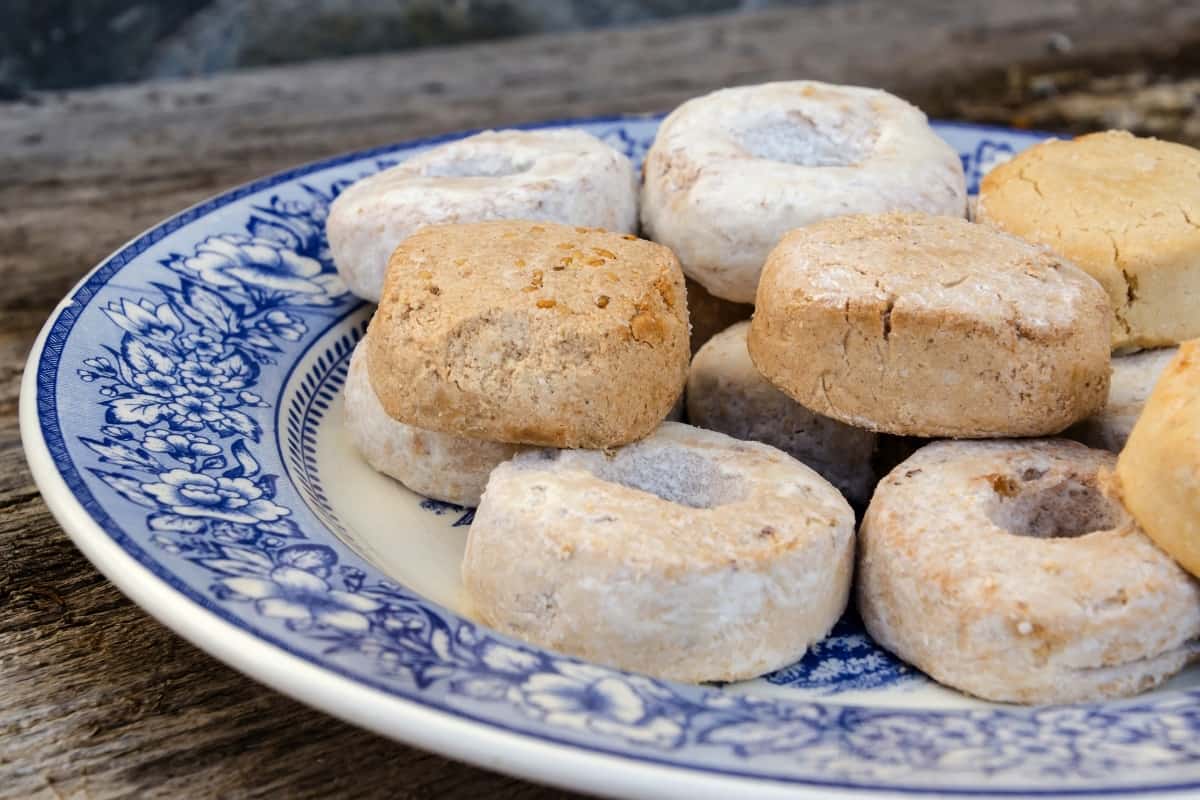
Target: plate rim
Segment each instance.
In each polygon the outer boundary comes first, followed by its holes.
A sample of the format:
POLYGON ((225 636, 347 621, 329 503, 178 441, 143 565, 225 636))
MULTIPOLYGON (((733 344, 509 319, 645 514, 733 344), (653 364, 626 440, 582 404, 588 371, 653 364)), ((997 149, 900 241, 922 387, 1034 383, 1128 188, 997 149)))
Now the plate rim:
MULTIPOLYGON (((757 796, 852 796, 869 791, 873 797, 956 796, 1172 796, 1200 788, 1200 782, 1148 788, 1015 790, 955 787, 873 787, 859 784, 778 778, 676 765, 648 756, 632 756, 516 730, 376 686, 303 657, 222 617, 142 564, 100 525, 70 488, 46 442, 38 406, 38 375, 49 335, 89 283, 118 256, 156 232, 206 208, 228 205, 246 196, 314 172, 408 148, 432 146, 486 129, 471 129, 402 141, 331 156, 266 175, 220 192, 167 217, 129 239, 80 278, 55 307, 36 338, 24 366, 19 397, 19 430, 32 476, 54 518, 88 560, 146 613, 210 655, 257 681, 343 721, 408 744, 486 768, 561 787, 620 796, 675 796, 684 791, 697 797, 724 797, 753 788, 757 796), (381 702, 391 707, 391 713, 378 714, 381 702)), ((663 113, 641 113, 550 120, 506 127, 528 129, 663 119, 663 113)), ((1056 134, 993 125, 939 120, 937 126, 977 131, 1050 137, 1056 134)))

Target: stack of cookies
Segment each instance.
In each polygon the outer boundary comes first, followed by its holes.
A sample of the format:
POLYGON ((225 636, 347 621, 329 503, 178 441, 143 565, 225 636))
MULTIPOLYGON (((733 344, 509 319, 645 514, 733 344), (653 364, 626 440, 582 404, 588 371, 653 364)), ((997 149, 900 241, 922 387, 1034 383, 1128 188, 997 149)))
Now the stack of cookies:
POLYGON ((688 361, 688 323, 682 272, 670 249, 634 236, 596 229, 526 221, 498 221, 426 227, 403 241, 391 257, 379 307, 354 358, 347 387, 348 427, 360 449, 376 468, 433 497, 467 505, 477 504, 490 469, 524 446, 606 449, 644 438, 665 419, 683 391, 688 361))
POLYGON ((882 91, 804 81, 725 90, 685 103, 665 120, 647 157, 639 196, 624 162, 589 138, 491 134, 453 150, 436 149, 346 195, 329 220, 338 268, 380 306, 353 359, 346 387, 347 430, 367 462, 424 495, 477 508, 462 569, 477 617, 506 633, 600 662, 685 681, 738 680, 790 664, 830 630, 847 605, 855 562, 857 607, 875 640, 938 680, 984 698, 1017 702, 1062 702, 1132 694, 1164 681, 1188 662, 1200 632, 1200 585, 1182 567, 1200 569, 1200 534, 1194 525, 1198 449, 1173 445, 1170 430, 1196 438, 1195 351, 1175 346, 1200 334, 1200 152, 1116 132, 1035 146, 987 176, 971 223, 961 162, 918 109, 882 91), (666 422, 685 385, 688 425, 666 422), (879 452, 899 450, 894 469, 879 469, 879 452), (1158 461, 1174 470, 1164 482, 1149 476, 1158 461), (1167 376, 1136 425, 1143 405, 1163 370, 1167 376), (646 240, 628 232, 636 206, 646 240), (1050 438, 1064 433, 1106 450, 1050 438), (864 512, 856 537, 850 500, 864 512), (382 283, 379 252, 391 253, 382 283), (437 202, 413 203, 427 189, 437 202))

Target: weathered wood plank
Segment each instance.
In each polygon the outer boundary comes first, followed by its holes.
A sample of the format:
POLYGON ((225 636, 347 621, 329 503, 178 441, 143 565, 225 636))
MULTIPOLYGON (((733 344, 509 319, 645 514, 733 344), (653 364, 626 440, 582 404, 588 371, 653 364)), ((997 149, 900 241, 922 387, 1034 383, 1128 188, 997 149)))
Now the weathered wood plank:
POLYGON ((933 115, 1078 131, 1117 125, 1200 144, 1200 3, 1159 0, 895 2, 856 0, 806 9, 688 20, 646 28, 574 34, 234 74, 203 80, 42 95, 33 101, 0 105, 0 613, 0 797, 280 796, 549 797, 562 794, 464 767, 345 726, 255 684, 190 647, 132 606, 77 553, 46 511, 20 455, 15 409, 21 366, 40 324, 61 295, 94 263, 144 227, 223 188, 289 165, 355 148, 456 129, 560 117, 667 109, 688 97, 720 86, 802 76, 884 86, 921 104, 933 115))
POLYGON ((234 74, 208 79, 45 95, 31 103, 0 104, 0 268, 27 277, 0 290, 0 309, 49 302, 69 281, 140 228, 217 190, 286 166, 350 149, 454 129, 568 116, 668 109, 687 97, 724 85, 801 76, 884 86, 916 101, 935 116, 1032 123, 1078 130, 1119 122, 1174 138, 1198 137, 1194 80, 1174 82, 1172 72, 1194 69, 1200 46, 1200 4, 1155 0, 1094 0, 1090 2, 923 2, 895 4, 872 0, 724 18, 695 19, 634 30, 593 32, 234 74), (1098 85, 1093 76, 1115 74, 1124 81, 1166 75, 1129 105, 1127 91, 1098 85), (1058 86, 1069 94, 1048 96, 1058 86))

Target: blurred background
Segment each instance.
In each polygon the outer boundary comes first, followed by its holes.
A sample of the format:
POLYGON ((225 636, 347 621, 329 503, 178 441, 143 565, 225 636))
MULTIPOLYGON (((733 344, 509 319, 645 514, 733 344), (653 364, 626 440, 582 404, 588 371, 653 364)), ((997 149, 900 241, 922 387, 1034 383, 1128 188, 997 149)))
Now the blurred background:
POLYGON ((204 75, 231 69, 502 38, 525 34, 632 25, 689 15, 758 10, 775 6, 806 6, 831 0, 569 0, 263 0, 3 0, 4 18, 0 27, 0 94, 11 96, 35 89, 64 89, 149 79, 204 75))

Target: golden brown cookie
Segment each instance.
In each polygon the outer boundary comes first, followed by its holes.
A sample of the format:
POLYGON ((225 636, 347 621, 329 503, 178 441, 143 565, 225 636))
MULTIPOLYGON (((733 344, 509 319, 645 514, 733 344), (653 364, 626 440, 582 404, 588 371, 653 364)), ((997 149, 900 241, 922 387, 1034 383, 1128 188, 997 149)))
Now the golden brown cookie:
POLYGON ((979 221, 1048 247, 1095 277, 1106 288, 1114 313, 1112 344, 1115 349, 1171 345, 1200 334, 1200 200, 1200 150, 1150 138, 1139 138, 1123 131, 1108 131, 1068 141, 1053 140, 1033 147, 991 171, 982 181, 977 211, 979 221))
POLYGON ((771 254, 764 269, 748 343, 753 362, 769 380, 806 408, 858 427, 901 435, 971 438, 1050 435, 1104 407, 1109 381, 1109 313, 1103 289, 1093 279, 1063 260, 1018 239, 960 219, 919 214, 851 215, 825 221, 791 232, 771 254))
POLYGON ((525 221, 500 221, 427 227, 408 239, 392 255, 380 307, 371 323, 367 356, 370 380, 387 414, 409 425, 471 438, 562 447, 606 448, 643 438, 667 416, 684 386, 688 362, 688 326, 683 274, 671 250, 652 242, 601 230, 525 221))
POLYGON ((1117 471, 1125 504, 1154 541, 1194 575, 1200 575, 1200 339, 1181 344, 1178 353, 1158 380, 1119 457, 1117 471))

